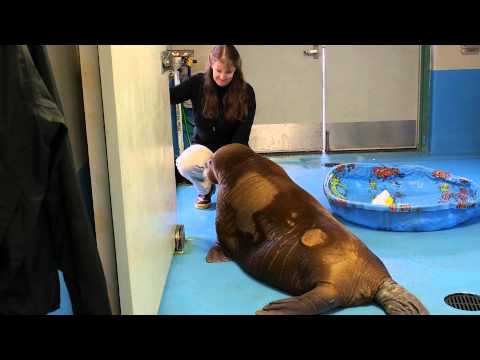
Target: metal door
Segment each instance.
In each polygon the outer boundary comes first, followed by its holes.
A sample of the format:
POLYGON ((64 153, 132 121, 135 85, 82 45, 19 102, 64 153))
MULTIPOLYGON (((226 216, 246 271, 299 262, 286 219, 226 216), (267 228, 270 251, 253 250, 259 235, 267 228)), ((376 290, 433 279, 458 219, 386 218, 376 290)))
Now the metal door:
POLYGON ((421 45, 380 45, 376 46, 356 45, 327 45, 325 49, 325 75, 326 113, 325 120, 328 137, 329 150, 360 150, 383 149, 416 148, 418 144, 420 70, 420 57, 421 45))
POLYGON ((322 63, 321 50, 318 45, 237 45, 242 61, 242 65, 246 81, 252 85, 256 94, 257 108, 255 120, 250 139, 250 146, 256 151, 262 153, 309 151, 321 151, 323 142, 322 137, 322 63))

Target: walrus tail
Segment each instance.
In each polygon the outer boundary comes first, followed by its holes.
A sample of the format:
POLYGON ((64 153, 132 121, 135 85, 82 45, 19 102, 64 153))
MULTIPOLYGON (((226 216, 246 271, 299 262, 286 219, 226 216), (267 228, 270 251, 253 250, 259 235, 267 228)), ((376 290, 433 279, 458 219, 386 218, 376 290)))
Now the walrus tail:
POLYGON ((389 279, 381 285, 375 297, 376 302, 380 304, 388 315, 428 315, 429 313, 422 303, 411 293, 399 285, 393 280, 389 279))

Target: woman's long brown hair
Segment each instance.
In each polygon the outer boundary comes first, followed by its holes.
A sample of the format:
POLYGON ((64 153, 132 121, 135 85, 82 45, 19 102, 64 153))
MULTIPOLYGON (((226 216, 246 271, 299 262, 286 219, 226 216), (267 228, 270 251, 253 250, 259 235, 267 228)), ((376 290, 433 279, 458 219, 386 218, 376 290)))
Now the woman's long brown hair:
POLYGON ((224 116, 227 121, 244 121, 248 113, 248 105, 247 88, 241 67, 241 58, 236 48, 232 45, 217 45, 211 51, 205 74, 205 79, 203 88, 204 96, 203 107, 202 111, 203 115, 206 119, 214 119, 218 117, 219 113, 219 106, 215 88, 217 86, 213 78, 213 72, 211 65, 217 61, 221 61, 230 66, 232 66, 236 69, 233 78, 223 99, 223 106, 225 110, 224 116))

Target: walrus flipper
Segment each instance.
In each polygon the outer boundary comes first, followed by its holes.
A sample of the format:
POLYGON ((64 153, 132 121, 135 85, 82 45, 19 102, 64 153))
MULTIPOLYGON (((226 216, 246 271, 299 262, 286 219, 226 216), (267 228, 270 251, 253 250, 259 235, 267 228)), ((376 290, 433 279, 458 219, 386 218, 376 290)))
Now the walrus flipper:
POLYGON ((283 299, 272 302, 256 312, 256 315, 312 315, 325 313, 338 306, 337 295, 336 291, 330 286, 319 286, 300 296, 283 299))
POLYGON ((388 315, 428 315, 429 313, 422 303, 412 294, 392 280, 391 279, 384 282, 379 289, 375 297, 376 302, 380 304, 388 315))
POLYGON ((231 260, 224 252, 223 248, 217 243, 212 247, 211 247, 207 255, 206 260, 209 263, 224 262, 231 261, 231 260))

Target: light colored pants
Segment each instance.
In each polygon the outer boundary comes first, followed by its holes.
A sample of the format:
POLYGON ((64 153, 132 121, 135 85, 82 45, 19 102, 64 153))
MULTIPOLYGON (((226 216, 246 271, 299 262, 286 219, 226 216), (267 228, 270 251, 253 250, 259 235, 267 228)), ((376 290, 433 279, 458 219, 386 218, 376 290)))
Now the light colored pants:
POLYGON ((191 182, 197 190, 199 194, 204 195, 208 194, 212 185, 211 181, 204 174, 206 164, 213 156, 213 152, 205 146, 197 144, 194 144, 184 150, 176 160, 176 165, 180 174, 191 182))

